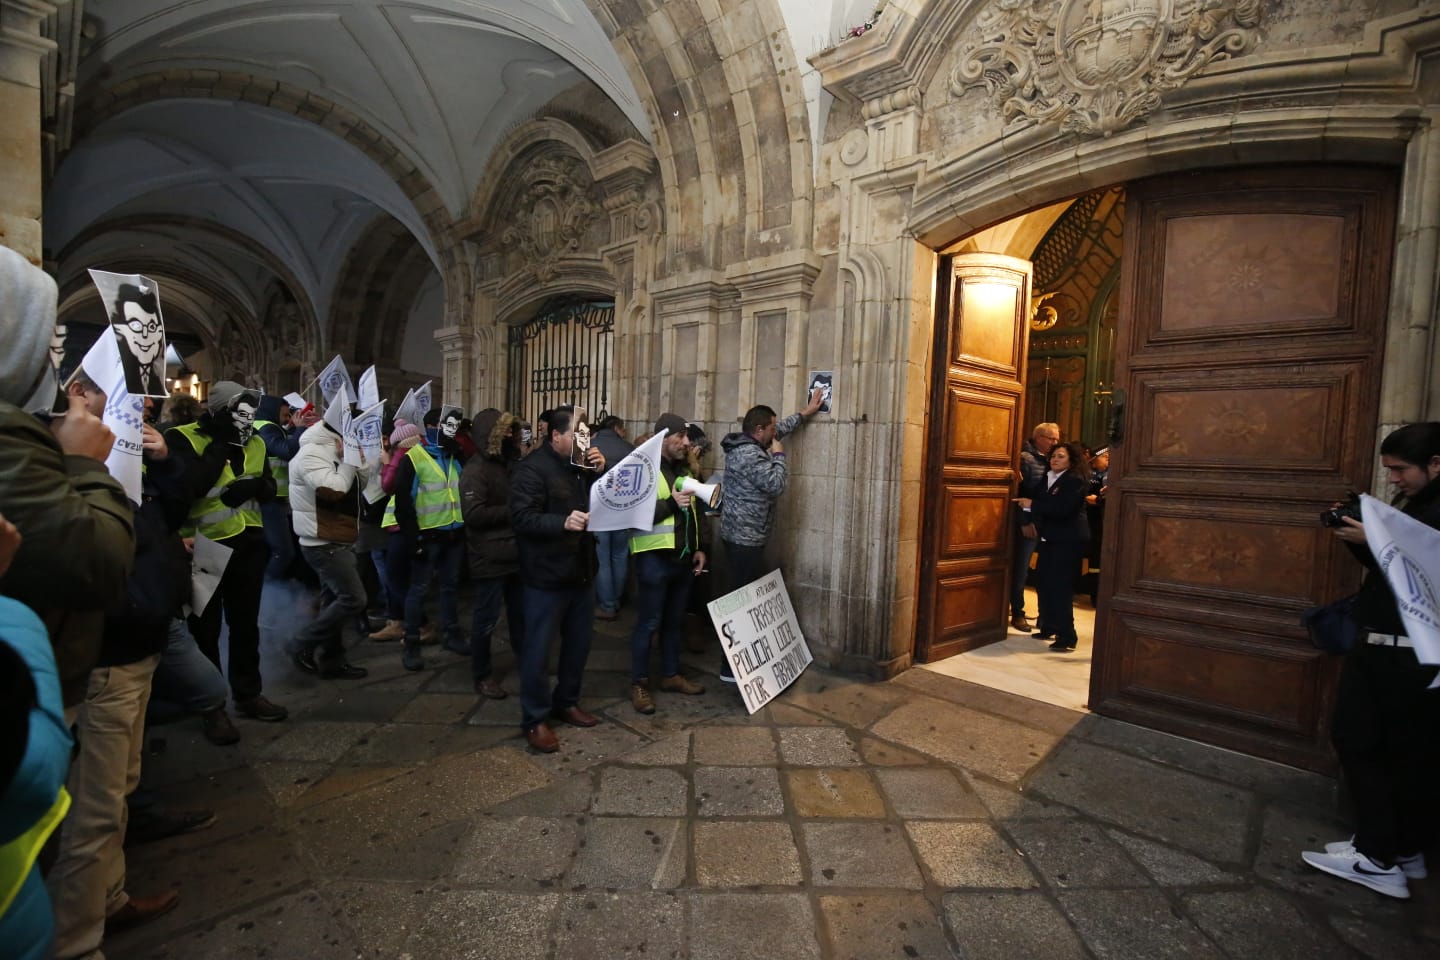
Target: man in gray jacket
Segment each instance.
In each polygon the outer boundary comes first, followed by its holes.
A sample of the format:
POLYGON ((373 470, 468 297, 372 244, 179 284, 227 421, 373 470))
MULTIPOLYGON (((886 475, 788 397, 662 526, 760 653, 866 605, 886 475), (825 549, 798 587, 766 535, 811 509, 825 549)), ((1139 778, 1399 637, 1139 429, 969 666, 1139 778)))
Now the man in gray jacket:
MULTIPOLYGON (((806 408, 777 422, 775 410, 765 405, 752 406, 743 419, 741 432, 728 434, 720 443, 725 453, 724 494, 720 531, 730 576, 730 589, 734 590, 770 572, 774 567, 765 561, 765 546, 772 530, 775 502, 784 491, 788 477, 786 458, 781 441, 821 408, 824 389, 818 388, 811 392, 806 408)), ((722 665, 720 679, 726 682, 735 682, 727 659, 722 665)))

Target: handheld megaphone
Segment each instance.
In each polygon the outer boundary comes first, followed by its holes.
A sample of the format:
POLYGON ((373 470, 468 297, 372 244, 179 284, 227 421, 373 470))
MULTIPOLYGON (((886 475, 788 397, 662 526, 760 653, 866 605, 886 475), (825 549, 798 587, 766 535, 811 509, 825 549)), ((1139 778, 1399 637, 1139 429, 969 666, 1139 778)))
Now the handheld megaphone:
POLYGON ((679 488, 681 492, 688 493, 706 503, 713 509, 718 508, 722 498, 721 483, 707 484, 699 481, 692 477, 687 476, 682 479, 679 488))

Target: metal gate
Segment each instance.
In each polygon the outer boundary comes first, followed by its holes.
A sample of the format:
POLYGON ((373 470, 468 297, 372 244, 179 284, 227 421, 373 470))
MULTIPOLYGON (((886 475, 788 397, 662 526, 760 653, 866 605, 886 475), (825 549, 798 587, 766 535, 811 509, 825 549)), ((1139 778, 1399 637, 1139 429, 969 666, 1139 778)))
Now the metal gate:
POLYGON ((615 308, 614 301, 590 301, 567 298, 548 301, 533 319, 508 329, 508 408, 534 423, 539 414, 560 404, 569 403, 585 407, 595 422, 608 413, 615 308))

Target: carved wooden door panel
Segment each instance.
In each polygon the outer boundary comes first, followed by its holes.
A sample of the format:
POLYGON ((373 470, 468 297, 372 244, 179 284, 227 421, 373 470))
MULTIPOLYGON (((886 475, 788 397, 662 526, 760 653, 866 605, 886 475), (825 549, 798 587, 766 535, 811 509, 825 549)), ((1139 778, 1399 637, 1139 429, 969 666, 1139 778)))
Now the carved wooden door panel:
POLYGON ((1021 426, 1019 421, 1029 313, 1030 262, 993 254, 957 255, 941 267, 929 421, 919 617, 916 656, 921 662, 939 659, 1004 638, 1008 616, 1006 582, 1012 528, 1010 499, 1015 494, 1021 426))
POLYGON ((1363 167, 1300 167, 1164 177, 1129 185, 1115 384, 1125 391, 1121 438, 1112 445, 1101 594, 1091 684, 1091 708, 1101 713, 1300 766, 1329 770, 1328 726, 1339 662, 1310 648, 1296 621, 1300 610, 1353 590, 1360 571, 1318 522, 1317 513, 1348 489, 1368 489, 1373 457, 1394 222, 1394 178, 1388 171, 1363 167))

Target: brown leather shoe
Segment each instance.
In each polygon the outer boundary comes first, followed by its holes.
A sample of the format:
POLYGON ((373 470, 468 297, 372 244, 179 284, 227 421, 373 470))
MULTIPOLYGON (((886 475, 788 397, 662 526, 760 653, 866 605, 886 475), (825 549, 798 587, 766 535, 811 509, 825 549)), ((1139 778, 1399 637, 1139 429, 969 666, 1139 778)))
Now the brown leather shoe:
POLYGON ((171 890, 149 897, 130 897, 125 905, 105 919, 105 931, 107 935, 145 923, 157 918, 174 909, 178 903, 178 891, 171 890))
POLYGON ((631 684, 630 697, 633 709, 637 712, 646 715, 653 714, 655 710, 654 702, 645 681, 631 684))
POLYGON ((1017 630, 1023 631, 1028 633, 1032 628, 1028 619, 1023 615, 1016 615, 1011 618, 1010 622, 1010 626, 1017 630))
POLYGON ((507 698, 507 693, 498 682, 490 678, 475 681, 474 689, 477 694, 484 698, 497 700, 507 698))
POLYGON ((660 687, 662 691, 693 695, 703 694, 705 690, 704 686, 690 680, 680 673, 670 677, 661 678, 660 687))
POLYGON ((553 711, 553 716, 571 725, 579 727, 595 727, 599 722, 598 718, 576 706, 566 708, 553 711))
POLYGON ((530 747, 539 752, 546 753, 553 753, 558 751, 560 746, 559 740, 549 726, 543 722, 525 732, 525 737, 530 747))
POLYGON ((603 621, 614 621, 618 619, 618 611, 609 611, 601 609, 596 609, 594 616, 595 619, 603 621))

